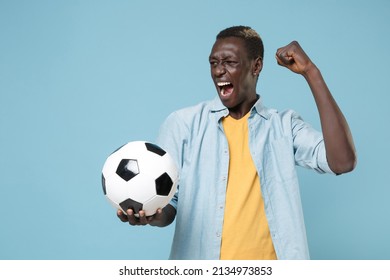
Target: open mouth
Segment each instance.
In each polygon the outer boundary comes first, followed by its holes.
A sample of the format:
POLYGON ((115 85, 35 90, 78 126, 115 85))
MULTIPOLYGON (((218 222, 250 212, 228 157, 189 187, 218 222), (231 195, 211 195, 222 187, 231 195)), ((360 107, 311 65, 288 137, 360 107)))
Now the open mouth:
POLYGON ((230 82, 218 82, 217 85, 219 88, 219 89, 221 96, 225 97, 229 95, 233 92, 234 87, 233 86, 230 82))

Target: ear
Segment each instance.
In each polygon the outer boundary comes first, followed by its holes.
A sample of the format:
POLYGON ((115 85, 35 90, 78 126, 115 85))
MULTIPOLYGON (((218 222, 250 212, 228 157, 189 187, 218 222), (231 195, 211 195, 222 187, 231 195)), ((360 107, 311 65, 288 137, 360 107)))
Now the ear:
POLYGON ((254 60, 253 67, 252 71, 253 75, 258 76, 260 73, 262 69, 263 65, 263 61, 262 57, 258 57, 254 60))

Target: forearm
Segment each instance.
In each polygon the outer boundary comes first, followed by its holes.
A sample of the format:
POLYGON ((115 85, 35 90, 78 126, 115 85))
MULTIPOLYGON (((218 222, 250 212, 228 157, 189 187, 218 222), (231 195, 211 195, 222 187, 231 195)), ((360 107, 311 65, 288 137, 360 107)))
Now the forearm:
POLYGON ((328 163, 331 169, 337 174, 345 173, 353 170, 356 164, 356 156, 355 149, 351 133, 347 122, 339 107, 330 92, 318 68, 313 64, 311 64, 303 75, 308 83, 314 97, 319 113, 326 150, 328 163))

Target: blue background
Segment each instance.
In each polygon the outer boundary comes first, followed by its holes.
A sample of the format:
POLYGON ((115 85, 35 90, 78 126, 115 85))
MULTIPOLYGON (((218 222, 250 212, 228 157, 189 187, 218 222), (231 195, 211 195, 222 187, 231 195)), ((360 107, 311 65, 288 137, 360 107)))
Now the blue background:
POLYGON ((265 60, 258 87, 266 105, 281 110, 293 108, 315 127, 320 129, 316 107, 304 79, 277 65, 274 56, 276 49, 294 40, 298 41, 321 70, 334 96, 349 122, 358 152, 358 165, 353 173, 335 177, 299 169, 302 199, 312 259, 390 259, 390 197, 388 161, 390 156, 389 141, 389 72, 390 58, 389 45, 390 1, 257 1, 253 0, 235 1, 138 1, 128 0, 106 1, 10 1, 0 0, 0 259, 167 259, 169 252, 174 226, 165 228, 131 227, 121 223, 103 195, 100 180, 101 169, 107 156, 120 145, 133 140, 154 140, 161 122, 171 111, 214 97, 216 93, 209 74, 208 56, 216 34, 223 28, 234 25, 250 25, 259 32, 265 43, 265 60))

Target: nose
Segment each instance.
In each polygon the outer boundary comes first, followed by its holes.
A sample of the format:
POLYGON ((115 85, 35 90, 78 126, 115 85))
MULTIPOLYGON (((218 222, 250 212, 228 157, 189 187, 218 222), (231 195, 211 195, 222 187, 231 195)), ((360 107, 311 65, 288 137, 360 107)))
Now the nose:
POLYGON ((218 63, 212 67, 212 71, 215 76, 219 77, 225 74, 226 72, 226 70, 223 64, 222 63, 218 63))

